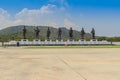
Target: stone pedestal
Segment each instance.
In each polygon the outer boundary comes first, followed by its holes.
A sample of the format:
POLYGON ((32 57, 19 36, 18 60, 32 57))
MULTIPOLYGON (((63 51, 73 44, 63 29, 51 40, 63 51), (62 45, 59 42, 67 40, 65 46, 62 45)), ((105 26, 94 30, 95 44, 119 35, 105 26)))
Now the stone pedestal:
POLYGON ((87 40, 83 39, 78 40, 81 42, 85 42, 87 40))
POLYGON ((39 39, 35 39, 32 41, 28 41, 28 39, 21 39, 21 41, 15 41, 13 40, 8 42, 4 42, 4 46, 5 45, 18 46, 16 45, 20 46, 18 45, 23 46, 43 46, 41 45, 45 46, 43 45, 50 46, 55 46, 59 45, 57 46, 62 45, 71 46, 71 45, 75 46, 73 45, 110 45, 111 43, 107 41, 103 40, 105 41, 97 41, 97 39, 92 39, 89 41, 84 40, 84 39, 77 41, 72 40, 72 41, 68 39, 67 41, 62 41, 64 40, 58 41, 60 40, 53 41, 51 40, 47 41, 49 40, 41 41, 39 39))
POLYGON ((69 40, 68 38, 67 43, 68 44, 74 44, 74 40, 69 40))
POLYGON ((98 39, 91 39, 90 42, 90 44, 94 44, 95 45, 99 44, 97 40, 98 39))
POLYGON ((81 45, 87 44, 86 40, 84 39, 80 39, 79 42, 81 45))
POLYGON ((27 42, 29 40, 27 39, 21 39, 22 42, 27 42))
POLYGON ((38 39, 34 39, 33 42, 34 45, 39 45, 40 44, 40 40, 38 39))
POLYGON ((39 39, 35 39, 32 41, 36 42, 40 42, 40 40, 39 39))
POLYGON ((28 39, 21 39, 20 44, 21 45, 28 45, 29 43, 28 39))
POLYGON ((17 41, 13 40, 8 43, 11 45, 16 45, 17 43, 17 41))
POLYGON ((52 40, 45 40, 45 45, 47 45, 51 44, 52 40))
POLYGON ((99 41, 96 39, 92 39, 89 41, 99 41))
POLYGON ((56 44, 60 45, 63 44, 63 40, 56 40, 56 44))
POLYGON ((101 41, 100 40, 99 44, 108 45, 106 44, 111 44, 111 43, 105 40, 101 41))

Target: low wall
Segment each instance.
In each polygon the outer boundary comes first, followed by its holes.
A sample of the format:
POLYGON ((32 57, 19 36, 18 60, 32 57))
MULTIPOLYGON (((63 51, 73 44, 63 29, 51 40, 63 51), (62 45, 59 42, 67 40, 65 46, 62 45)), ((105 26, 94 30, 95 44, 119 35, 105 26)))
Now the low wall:
POLYGON ((59 40, 54 41, 50 40, 51 41, 44 40, 46 41, 35 40, 31 41, 27 40, 23 40, 23 39, 20 41, 16 41, 4 42, 4 45, 7 46, 70 46, 68 45, 75 46, 82 46, 95 45, 112 45, 111 42, 105 41, 99 41, 95 40, 87 41, 83 40, 81 41, 82 40, 76 41, 72 40, 72 41, 67 40, 69 41, 62 41, 64 40, 58 41, 59 40))
POLYGON ((116 45, 120 45, 120 42, 112 42, 112 44, 116 45))

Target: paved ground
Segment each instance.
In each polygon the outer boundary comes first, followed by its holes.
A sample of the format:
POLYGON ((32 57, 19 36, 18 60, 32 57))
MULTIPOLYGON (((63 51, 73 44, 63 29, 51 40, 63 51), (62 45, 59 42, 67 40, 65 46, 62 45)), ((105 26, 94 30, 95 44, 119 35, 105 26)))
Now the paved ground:
POLYGON ((105 48, 101 49, 99 48, 93 49, 95 48, 89 49, 91 48, 72 49, 31 49, 13 48, 5 48, 7 49, 0 48, 0 80, 120 80, 120 49, 110 48, 109 49, 105 48))

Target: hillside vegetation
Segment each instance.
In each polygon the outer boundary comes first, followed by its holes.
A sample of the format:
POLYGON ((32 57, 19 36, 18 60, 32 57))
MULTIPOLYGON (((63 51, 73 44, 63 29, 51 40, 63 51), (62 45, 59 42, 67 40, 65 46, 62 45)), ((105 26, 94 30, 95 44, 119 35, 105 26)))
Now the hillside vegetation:
MULTIPOLYGON (((23 38, 23 34, 22 31, 24 27, 24 25, 20 25, 18 26, 14 26, 10 27, 0 30, 0 41, 9 41, 13 39, 13 36, 15 40, 19 40, 23 38)), ((41 40, 45 40, 46 38, 46 32, 48 27, 50 27, 51 34, 50 38, 53 40, 56 40, 57 36, 58 29, 56 28, 55 28, 48 26, 37 26, 40 30, 40 38, 41 40)), ((35 37, 35 30, 34 32, 35 26, 26 26, 27 31, 27 35, 26 33, 28 39, 31 40, 33 40, 35 37)), ((67 40, 69 37, 69 29, 68 29, 64 27, 60 28, 62 29, 62 38, 63 40, 67 40)), ((74 40, 79 40, 80 38, 80 31, 73 30, 75 31, 73 32, 74 38, 73 36, 74 40)), ((86 39, 90 39, 91 35, 88 33, 86 33, 85 37, 86 39)))

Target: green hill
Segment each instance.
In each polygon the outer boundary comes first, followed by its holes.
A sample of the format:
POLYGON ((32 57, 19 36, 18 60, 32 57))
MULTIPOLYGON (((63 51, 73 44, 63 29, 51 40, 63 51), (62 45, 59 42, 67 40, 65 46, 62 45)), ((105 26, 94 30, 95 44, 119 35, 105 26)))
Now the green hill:
MULTIPOLYGON (((20 25, 18 26, 14 26, 10 27, 0 30, 0 41, 9 41, 14 37, 15 40, 21 40, 23 38, 22 34, 22 30, 24 26, 25 25, 20 25)), ((34 31, 35 27, 33 26, 26 26, 27 32, 27 37, 29 40, 33 40, 35 38, 35 34, 34 31)), ((45 40, 46 38, 46 34, 47 28, 50 26, 37 26, 40 30, 40 36, 41 40, 45 40)), ((69 32, 68 34, 69 30, 66 28, 62 27, 61 30, 62 28, 62 39, 67 40, 69 37, 69 32)), ((51 33, 51 38, 52 40, 56 40, 57 36, 57 28, 50 27, 51 33)), ((74 29, 73 36, 74 34, 74 39, 77 40, 81 39, 80 38, 80 32, 75 30, 74 29)), ((88 39, 90 39, 91 35, 88 33, 86 33, 85 37, 88 39)))

